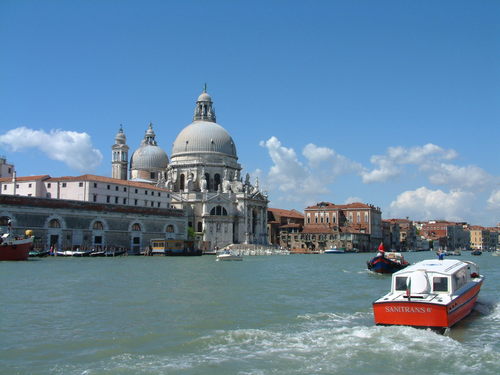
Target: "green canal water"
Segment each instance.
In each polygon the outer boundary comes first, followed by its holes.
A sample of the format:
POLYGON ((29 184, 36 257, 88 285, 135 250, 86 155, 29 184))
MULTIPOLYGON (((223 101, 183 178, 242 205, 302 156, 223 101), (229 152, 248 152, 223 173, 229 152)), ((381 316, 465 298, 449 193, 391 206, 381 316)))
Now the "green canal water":
MULTIPOLYGON (((473 313, 445 336, 408 327, 374 327, 371 303, 388 290, 391 277, 369 273, 365 264, 371 254, 263 256, 248 256, 241 262, 216 262, 213 256, 191 257, 44 258, 22 262, 0 262, 0 374, 218 374, 263 375, 326 374, 498 374, 500 369, 500 258, 487 253, 476 258, 467 253, 460 258, 477 261, 486 280, 473 313)), ((406 258, 411 262, 435 257, 435 253, 406 253, 406 258)))

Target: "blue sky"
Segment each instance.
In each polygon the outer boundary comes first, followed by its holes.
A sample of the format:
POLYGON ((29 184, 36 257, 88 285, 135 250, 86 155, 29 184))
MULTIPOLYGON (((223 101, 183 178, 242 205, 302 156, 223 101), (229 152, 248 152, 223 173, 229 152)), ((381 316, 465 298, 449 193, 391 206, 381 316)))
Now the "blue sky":
POLYGON ((235 139, 240 163, 268 192, 272 207, 303 210, 304 206, 321 201, 340 203, 360 201, 381 207, 384 218, 407 216, 415 220, 438 219, 461 220, 483 225, 495 225, 500 222, 499 91, 500 2, 496 1, 157 1, 4 1, 0 5, 0 153, 15 165, 19 176, 42 174, 57 176, 90 173, 109 176, 111 172, 110 148, 121 123, 132 151, 138 147, 149 122, 153 123, 159 144, 170 155, 174 138, 191 121, 195 101, 205 82, 215 103, 218 121, 235 139))

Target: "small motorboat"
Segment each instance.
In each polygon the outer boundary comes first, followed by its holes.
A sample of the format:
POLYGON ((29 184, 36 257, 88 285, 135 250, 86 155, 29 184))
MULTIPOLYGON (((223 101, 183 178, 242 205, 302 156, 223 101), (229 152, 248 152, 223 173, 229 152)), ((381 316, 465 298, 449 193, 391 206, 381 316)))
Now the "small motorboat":
POLYGON ((475 250, 471 252, 471 255, 478 256, 479 256, 483 253, 482 252, 481 250, 475 250))
POLYGON ((480 275, 478 266, 473 262, 454 259, 445 259, 443 260, 426 260, 419 262, 393 274, 391 284, 391 291, 373 303, 374 318, 376 325, 401 325, 433 329, 443 332, 470 314, 475 304, 485 276, 480 275))
POLYGON ((381 243, 378 248, 378 252, 376 256, 367 262, 367 268, 371 271, 378 273, 387 274, 391 274, 400 270, 408 266, 409 264, 404 258, 402 254, 398 252, 385 252, 383 243, 381 243))
POLYGON ((216 255, 216 261, 242 261, 243 259, 244 258, 240 255, 233 252, 229 250, 224 250, 216 255))
POLYGON ((29 251, 29 257, 45 257, 49 255, 50 255, 50 251, 48 250, 31 250, 33 251, 29 251))
POLYGON ((324 250, 324 254, 343 254, 345 253, 345 249, 343 248, 338 248, 335 246, 332 248, 324 250))
POLYGON ((448 252, 447 255, 452 256, 461 256, 461 251, 459 250, 453 250, 455 251, 448 252))

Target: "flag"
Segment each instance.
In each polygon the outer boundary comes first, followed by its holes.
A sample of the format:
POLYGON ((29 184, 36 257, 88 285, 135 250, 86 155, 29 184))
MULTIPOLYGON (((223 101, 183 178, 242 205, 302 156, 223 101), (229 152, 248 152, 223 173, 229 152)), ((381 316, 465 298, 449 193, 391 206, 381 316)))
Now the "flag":
POLYGON ((407 277, 406 284, 406 295, 408 299, 408 301, 411 301, 411 277, 407 277))

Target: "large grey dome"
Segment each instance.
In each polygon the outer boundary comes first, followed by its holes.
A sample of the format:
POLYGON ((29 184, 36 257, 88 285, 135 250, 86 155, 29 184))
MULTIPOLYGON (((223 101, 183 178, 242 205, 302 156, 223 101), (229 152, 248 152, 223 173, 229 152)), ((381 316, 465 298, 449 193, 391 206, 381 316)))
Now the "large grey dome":
POLYGON ((221 126, 214 122, 204 121, 195 121, 180 132, 173 145, 171 158, 184 154, 201 153, 221 153, 232 157, 237 158, 236 148, 233 140, 227 131, 221 126))

